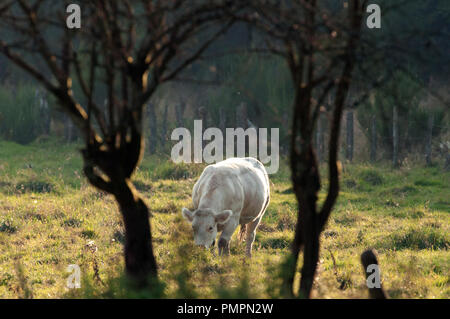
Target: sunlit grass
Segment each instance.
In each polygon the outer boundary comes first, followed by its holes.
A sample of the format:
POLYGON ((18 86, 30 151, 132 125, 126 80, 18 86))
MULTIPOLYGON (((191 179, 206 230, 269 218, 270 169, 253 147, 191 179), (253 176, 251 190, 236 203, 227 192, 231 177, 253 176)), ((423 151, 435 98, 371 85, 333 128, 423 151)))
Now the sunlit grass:
MULTIPOLYGON (((252 260, 244 258, 244 245, 234 235, 231 245, 231 256, 223 258, 192 245, 192 230, 180 213, 182 207, 192 207, 191 196, 192 187, 204 165, 173 165, 165 158, 147 156, 134 177, 134 182, 150 209, 155 252, 159 267, 159 279, 164 284, 151 292, 132 292, 123 282, 123 225, 114 198, 90 187, 81 175, 82 162, 78 150, 81 146, 67 145, 52 140, 25 146, 0 141, 0 297, 7 298, 27 297, 42 298, 86 297, 199 297, 204 298, 233 297, 253 297, 258 298, 279 297, 280 266, 288 255, 297 216, 295 196, 292 192, 288 169, 284 163, 280 174, 272 177, 271 201, 257 234, 252 260), (67 269, 68 264, 79 264, 84 276, 81 290, 66 289, 67 269)), ((387 165, 344 165, 340 196, 321 239, 321 253, 313 296, 321 298, 367 298, 364 275, 359 259, 360 254, 367 248, 376 248, 379 254, 383 283, 388 293, 395 298, 450 298, 449 277, 450 174, 437 167, 428 168, 416 167, 393 170, 387 165)), ((324 200, 327 183, 324 178, 319 202, 324 200)))

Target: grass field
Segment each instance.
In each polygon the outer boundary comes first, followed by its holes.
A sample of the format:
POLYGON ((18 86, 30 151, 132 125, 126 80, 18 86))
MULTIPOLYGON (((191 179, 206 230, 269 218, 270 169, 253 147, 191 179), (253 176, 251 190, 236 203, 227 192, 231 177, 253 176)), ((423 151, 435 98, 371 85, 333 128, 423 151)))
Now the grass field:
MULTIPOLYGON (((296 220, 296 201, 291 189, 288 169, 284 165, 276 176, 272 176, 271 202, 257 233, 253 258, 249 262, 244 256, 244 245, 233 235, 230 258, 220 258, 203 249, 193 247, 191 226, 181 217, 181 207, 192 208, 191 190, 203 167, 199 165, 174 165, 166 158, 145 158, 133 181, 150 207, 155 250, 162 286, 151 291, 130 292, 123 282, 122 223, 114 198, 90 187, 81 173, 82 164, 78 146, 61 144, 56 140, 24 146, 0 141, 0 298, 130 297, 247 297, 266 298, 279 296, 280 266, 287 255, 296 220), (66 269, 69 264, 78 264, 81 268, 84 280, 81 289, 66 289, 66 281, 69 274, 66 269)), ((313 296, 320 298, 367 298, 363 269, 358 258, 364 250, 371 247, 378 251, 383 283, 389 295, 394 298, 449 298, 450 234, 450 174, 439 167, 407 167, 393 171, 389 166, 354 164, 344 166, 339 199, 321 239, 321 254, 313 296)), ((328 186, 324 178, 323 190, 328 186)), ((321 191, 321 201, 325 193, 321 191)))

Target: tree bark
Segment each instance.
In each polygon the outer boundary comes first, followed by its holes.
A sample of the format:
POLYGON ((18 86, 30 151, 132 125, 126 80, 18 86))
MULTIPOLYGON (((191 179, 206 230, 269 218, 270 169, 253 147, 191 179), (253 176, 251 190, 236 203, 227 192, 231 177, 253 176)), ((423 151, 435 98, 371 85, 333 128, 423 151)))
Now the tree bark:
POLYGON ((393 142, 393 155, 392 157, 393 165, 396 169, 399 165, 398 154, 398 149, 399 145, 398 144, 399 140, 398 131, 398 107, 394 104, 393 111, 393 136, 392 134, 393 142))
POLYGON ((126 269, 127 274, 134 279, 135 279, 139 286, 144 286, 148 283, 149 275, 156 276, 157 272, 157 266, 152 247, 152 240, 149 219, 149 213, 147 207, 136 191, 130 180, 126 180, 117 185, 114 195, 118 203, 123 217, 125 232, 125 244, 124 249, 126 269))
MULTIPOLYGON (((291 158, 291 166, 294 165, 292 178, 294 191, 299 205, 298 210, 297 221, 294 240, 291 247, 292 263, 286 271, 284 286, 285 293, 290 296, 294 296, 294 289, 293 285, 296 271, 296 265, 300 251, 303 247, 304 257, 304 262, 301 274, 299 297, 305 298, 309 298, 316 270, 316 266, 319 254, 319 237, 321 229, 318 226, 317 209, 316 205, 318 197, 317 193, 320 188, 320 180, 317 162, 315 154, 311 144, 307 145, 302 143, 301 149, 305 151, 300 153, 294 151, 297 156, 291 158)), ((304 140, 311 141, 311 137, 304 140)))
POLYGON ((349 110, 347 113, 346 120, 346 133, 347 131, 346 138, 346 159, 351 162, 352 162, 353 157, 354 143, 354 135, 353 114, 353 110, 349 110))
POLYGON ((310 298, 312 288, 316 272, 318 259, 319 259, 320 243, 319 239, 322 228, 319 228, 316 208, 317 198, 318 200, 317 193, 320 188, 320 184, 318 175, 318 166, 312 167, 313 171, 308 173, 307 172, 309 181, 307 185, 305 202, 309 207, 300 208, 308 213, 302 215, 306 222, 304 222, 301 233, 303 234, 303 246, 304 244, 303 253, 304 259, 301 274, 299 297, 302 298, 310 298), (316 174, 312 172, 317 172, 316 174))
POLYGON ((428 116, 427 127, 426 146, 425 145, 426 150, 425 153, 426 165, 431 167, 432 163, 432 137, 434 118, 433 113, 428 116))
POLYGON ((376 160, 377 150, 377 137, 376 120, 376 116, 374 115, 373 114, 371 118, 371 122, 370 147, 370 160, 373 164, 376 160))

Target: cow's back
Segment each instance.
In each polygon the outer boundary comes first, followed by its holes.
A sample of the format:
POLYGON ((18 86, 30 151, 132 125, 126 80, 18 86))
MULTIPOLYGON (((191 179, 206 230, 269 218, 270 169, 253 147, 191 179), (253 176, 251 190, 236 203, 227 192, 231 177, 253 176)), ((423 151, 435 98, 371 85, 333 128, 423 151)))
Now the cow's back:
POLYGON ((241 211, 240 223, 247 223, 254 220, 263 213, 269 201, 269 182, 267 173, 262 163, 253 158, 231 158, 213 165, 206 167, 193 189, 193 200, 195 208, 203 207, 211 208, 217 211, 226 209, 230 209, 234 212, 241 211))

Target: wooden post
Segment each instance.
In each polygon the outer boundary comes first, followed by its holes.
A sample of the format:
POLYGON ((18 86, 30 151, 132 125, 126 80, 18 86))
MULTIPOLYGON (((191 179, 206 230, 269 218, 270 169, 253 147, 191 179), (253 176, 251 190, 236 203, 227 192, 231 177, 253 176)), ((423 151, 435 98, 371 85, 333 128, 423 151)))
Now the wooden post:
POLYGON ((371 136, 370 149, 370 160, 372 163, 376 161, 377 145, 377 139, 376 120, 376 116, 374 115, 372 115, 371 120, 371 133, 370 138, 371 136))
POLYGON ((353 110, 349 110, 347 113, 346 123, 347 139, 346 138, 347 144, 346 153, 346 157, 348 161, 352 162, 353 156, 354 140, 354 136, 353 115, 353 110))
POLYGON ((65 135, 66 142, 69 143, 73 141, 74 140, 73 131, 73 123, 69 116, 68 115, 64 115, 65 135))
POLYGON ((431 167, 432 163, 432 133, 433 129, 434 117, 432 113, 428 116, 427 127, 427 132, 425 149, 426 165, 431 167))
MULTIPOLYGON (((375 265, 379 267, 378 261, 376 256, 376 252, 373 250, 366 250, 361 256, 361 260, 364 272, 367 280, 370 274, 366 271, 370 265, 375 265)), ((375 288, 369 288, 368 286, 369 293, 369 297, 372 299, 387 299, 388 297, 383 288, 382 284, 380 282, 380 286, 379 288, 373 287, 375 288)))
POLYGON ((398 167, 399 164, 398 159, 398 111, 398 107, 394 104, 393 111, 393 154, 392 158, 393 164, 394 167, 398 167))

